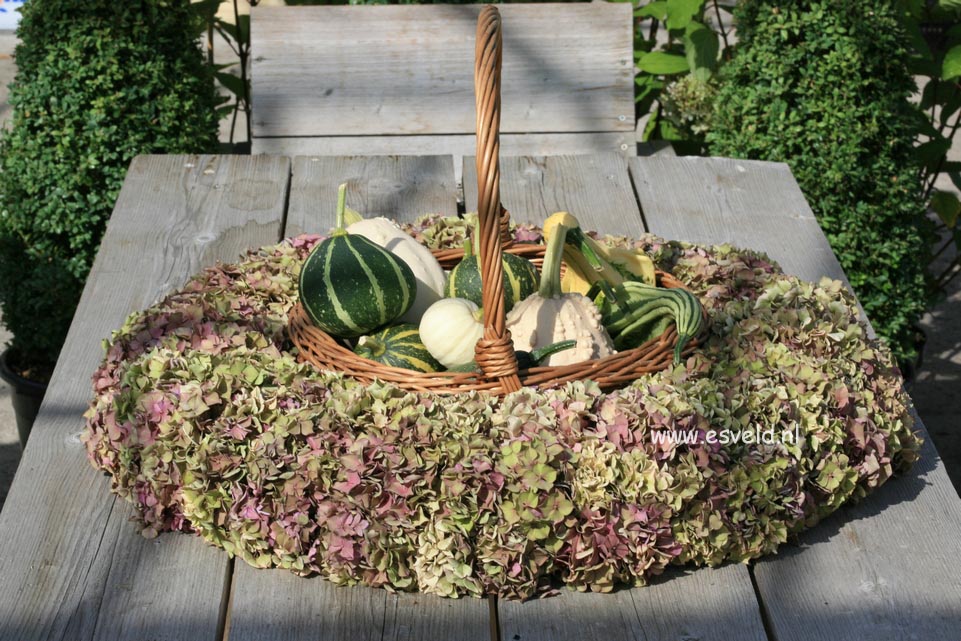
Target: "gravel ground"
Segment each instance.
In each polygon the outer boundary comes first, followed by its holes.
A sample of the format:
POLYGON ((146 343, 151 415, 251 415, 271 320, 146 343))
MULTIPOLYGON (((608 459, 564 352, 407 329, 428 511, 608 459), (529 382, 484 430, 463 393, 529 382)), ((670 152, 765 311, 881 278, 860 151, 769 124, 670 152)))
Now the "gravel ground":
POLYGON ((928 336, 923 365, 911 392, 918 412, 928 429, 934 443, 942 457, 956 490, 961 494, 961 276, 955 282, 949 297, 926 316, 922 325, 928 336))

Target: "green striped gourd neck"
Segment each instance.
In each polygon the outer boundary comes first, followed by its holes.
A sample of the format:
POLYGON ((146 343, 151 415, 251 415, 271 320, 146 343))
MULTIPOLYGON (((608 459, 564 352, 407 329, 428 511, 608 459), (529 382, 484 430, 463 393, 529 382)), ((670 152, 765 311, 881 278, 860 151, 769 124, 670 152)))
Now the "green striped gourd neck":
POLYGON ((343 183, 338 188, 338 196, 336 213, 335 218, 335 228, 331 234, 332 237, 343 236, 347 235, 345 218, 346 208, 346 196, 347 184, 343 183))
POLYGON ((565 241, 569 227, 558 225, 548 244, 541 272, 541 277, 538 295, 544 299, 555 298, 562 296, 561 281, 561 266, 565 241))

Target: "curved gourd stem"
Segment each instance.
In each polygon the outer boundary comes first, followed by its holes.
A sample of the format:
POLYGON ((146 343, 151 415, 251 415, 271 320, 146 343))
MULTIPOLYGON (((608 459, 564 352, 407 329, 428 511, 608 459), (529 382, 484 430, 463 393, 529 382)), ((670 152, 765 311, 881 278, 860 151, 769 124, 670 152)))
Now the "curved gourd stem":
POLYGON ((475 80, 477 148, 478 212, 479 221, 477 239, 482 285, 482 298, 485 320, 484 336, 475 347, 476 360, 484 375, 498 380, 507 393, 521 389, 517 363, 509 333, 506 329, 506 312, 503 292, 502 235, 506 213, 501 205, 499 174, 500 81, 502 56, 501 20, 496 6, 484 5, 478 18, 475 55, 475 80))

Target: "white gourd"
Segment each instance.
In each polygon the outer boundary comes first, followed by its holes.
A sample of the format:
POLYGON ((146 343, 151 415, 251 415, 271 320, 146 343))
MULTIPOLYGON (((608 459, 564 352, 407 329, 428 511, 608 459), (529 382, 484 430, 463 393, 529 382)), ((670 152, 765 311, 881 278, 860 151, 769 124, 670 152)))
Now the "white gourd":
POLYGON ((543 361, 541 365, 560 366, 603 357, 615 353, 611 338, 603 326, 600 312, 591 300, 582 294, 572 293, 562 294, 560 283, 560 267, 567 227, 559 226, 554 236, 550 239, 543 267, 539 291, 517 304, 506 317, 506 326, 511 334, 515 351, 530 351, 561 341, 574 339, 576 343, 573 348, 556 352, 543 361))
POLYGON ((569 293, 557 298, 542 298, 536 293, 515 306, 507 316, 507 327, 511 333, 515 351, 531 351, 560 341, 572 339, 576 341, 575 347, 549 355, 540 365, 559 366, 600 358, 614 353, 613 343, 602 325, 600 312, 590 299, 580 294, 569 293))
POLYGON ((390 251, 403 260, 411 268, 417 283, 417 290, 414 302, 411 307, 399 320, 403 322, 417 324, 426 310, 434 303, 443 297, 445 282, 445 274, 443 269, 428 249, 398 227, 394 222, 382 217, 359 220, 346 227, 349 234, 359 234, 378 245, 390 251))
POLYGON ((481 312, 476 304, 465 299, 455 298, 438 300, 426 310, 421 319, 419 329, 422 343, 436 360, 449 369, 468 365, 475 357, 475 345, 484 333, 484 327, 480 320, 481 312))

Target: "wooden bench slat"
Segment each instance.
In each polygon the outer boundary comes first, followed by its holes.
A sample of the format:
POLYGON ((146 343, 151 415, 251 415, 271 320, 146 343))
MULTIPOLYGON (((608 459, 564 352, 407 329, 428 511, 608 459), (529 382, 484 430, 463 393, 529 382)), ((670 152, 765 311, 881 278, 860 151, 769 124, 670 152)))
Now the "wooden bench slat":
MULTIPOLYGON (((459 180, 463 156, 473 156, 476 152, 476 137, 473 133, 456 135, 362 136, 256 138, 252 142, 254 154, 317 155, 343 156, 352 155, 428 155, 449 154, 454 156, 455 176, 459 180)), ((538 156, 558 154, 581 155, 617 152, 626 155, 638 155, 638 146, 629 132, 586 132, 582 133, 557 133, 505 134, 500 137, 501 156, 538 156)))
MULTIPOLYGON (((451 135, 389 135, 377 136, 277 137, 255 138, 253 142, 253 154, 315 155, 341 156, 360 155, 454 155, 455 169, 459 170, 462 157, 476 154, 476 135, 472 133, 451 135)), ((579 133, 528 133, 504 134, 500 136, 501 156, 583 155, 618 152, 628 155, 636 155, 636 143, 628 132, 583 132, 579 133)))
MULTIPOLYGON (((257 641, 268 638, 284 641, 331 641, 345 639, 389 641, 405 639, 439 639, 463 641, 487 641, 489 637, 489 608, 486 600, 470 599, 446 600, 430 595, 389 593, 385 590, 362 587, 340 588, 321 578, 304 580, 282 570, 257 570, 240 561, 235 564, 230 625, 230 641, 257 641)), ((455 216, 457 212, 452 158, 448 156, 420 157, 295 157, 293 164, 291 188, 285 235, 291 236, 303 233, 327 234, 334 225, 338 184, 348 182, 347 204, 367 217, 384 216, 408 222, 427 212, 455 216)))
MULTIPOLYGON (((501 636, 503 640, 555 641, 595 639, 599 641, 670 640, 689 638, 725 641, 758 641, 766 639, 748 568, 740 564, 717 569, 703 569, 680 575, 676 572, 650 586, 606 595, 595 595, 564 591, 559 596, 525 603, 499 601, 498 608, 501 636)), ((501 162, 501 199, 515 221, 540 224, 546 216, 565 209, 577 217, 586 230, 637 237, 646 230, 627 174, 627 159, 615 153, 596 156, 533 158, 504 158, 501 162)), ((464 171, 466 209, 476 208, 476 169, 473 158, 465 158, 464 171)))
MULTIPOLYGON (((758 560, 753 570, 773 633, 779 641, 815 639, 850 640, 893 638, 942 639, 957 638, 961 621, 961 503, 919 418, 916 426, 926 440, 920 460, 906 477, 893 479, 859 504, 845 507, 827 521, 800 535, 800 547, 785 548, 779 556, 758 560)), ((707 243, 725 242, 766 251, 790 273, 815 281, 823 275, 847 281, 787 165, 724 159, 675 158, 630 159, 631 170, 647 223, 653 232, 670 238, 707 243)))
POLYGON ((290 164, 286 158, 153 156, 139 157, 132 162, 41 410, 0 519, 0 639, 27 641, 34 639, 131 639, 214 639, 218 636, 228 556, 195 537, 168 534, 150 542, 139 535, 128 520, 132 508, 110 495, 108 481, 91 467, 78 437, 91 393, 90 377, 102 359, 101 339, 120 326, 128 313, 145 307, 213 261, 234 259, 246 247, 274 242, 279 238, 290 164))
MULTIPOLYGON (((252 53, 253 137, 290 136, 473 134, 475 129, 473 72, 475 31, 479 5, 316 7, 255 7, 252 12, 252 53)), ((634 131, 632 30, 631 5, 615 3, 502 5, 504 43, 502 132, 511 133, 634 131)))

